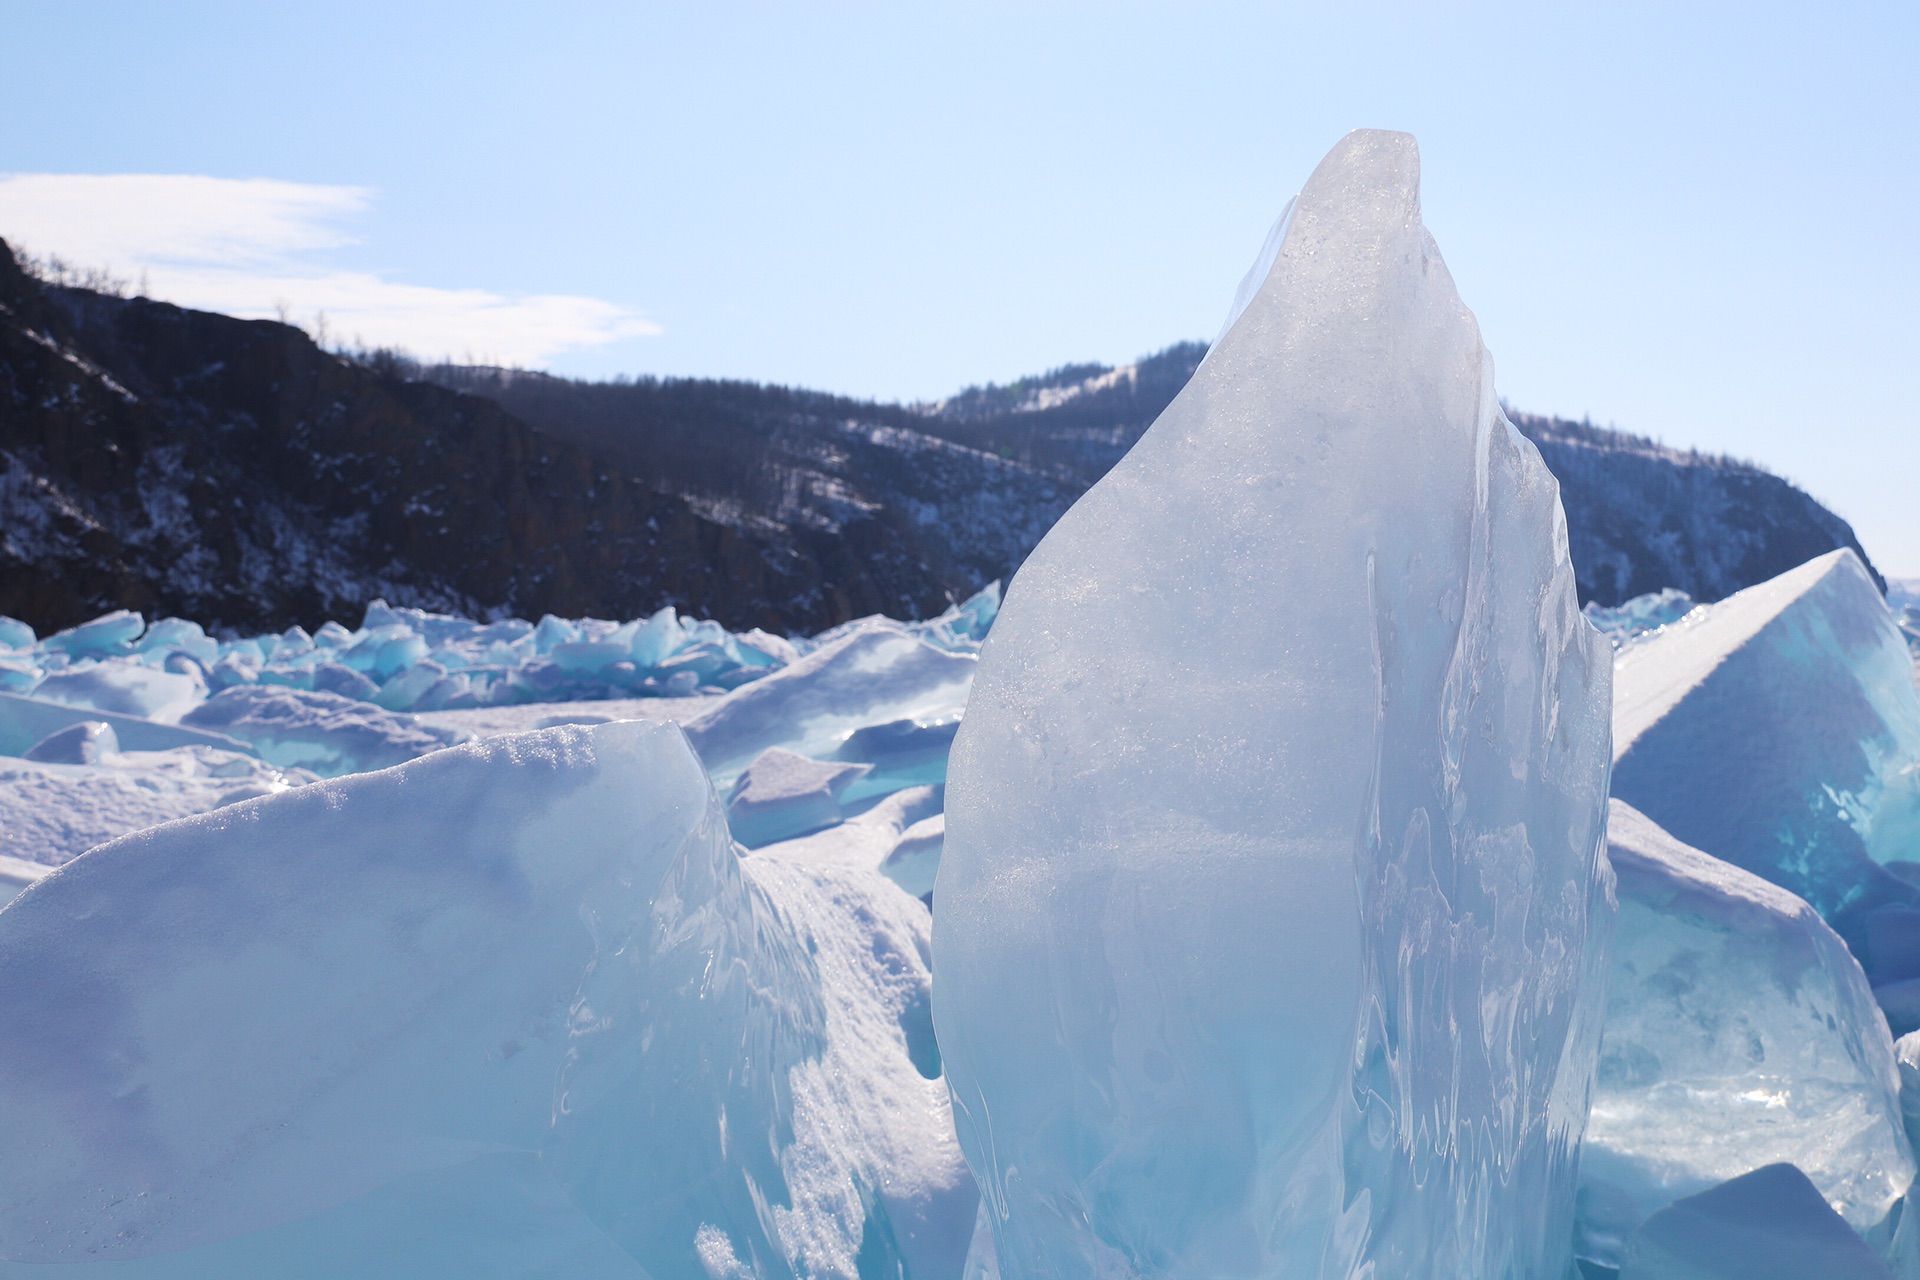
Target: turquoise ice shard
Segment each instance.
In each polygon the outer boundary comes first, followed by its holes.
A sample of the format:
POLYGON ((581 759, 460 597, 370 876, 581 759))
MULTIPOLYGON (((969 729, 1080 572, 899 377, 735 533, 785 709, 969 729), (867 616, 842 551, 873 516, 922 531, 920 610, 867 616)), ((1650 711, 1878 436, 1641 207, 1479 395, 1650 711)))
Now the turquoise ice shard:
POLYGON ((1624 650, 1618 663, 1613 791, 1678 839, 1780 885, 1811 903, 1854 947, 1876 982, 1920 976, 1920 967, 1876 956, 1875 940, 1894 931, 1890 918, 1920 908, 1920 892, 1887 865, 1920 862, 1920 698, 1913 685, 1911 659, 1893 615, 1855 554, 1842 548, 1701 610, 1624 650))
POLYGON ((1568 1267, 1577 1156, 1594 1066, 1611 884, 1602 848, 1609 753, 1610 650, 1578 612, 1556 482, 1499 411, 1488 354, 1419 215, 1417 147, 1405 134, 1356 131, 1330 152, 1298 197, 1264 281, 1181 394, 1122 462, 1060 521, 1015 578, 985 649, 952 756, 934 935, 935 1018, 963 1148, 981 1186, 1001 1276, 1558 1276, 1568 1267))

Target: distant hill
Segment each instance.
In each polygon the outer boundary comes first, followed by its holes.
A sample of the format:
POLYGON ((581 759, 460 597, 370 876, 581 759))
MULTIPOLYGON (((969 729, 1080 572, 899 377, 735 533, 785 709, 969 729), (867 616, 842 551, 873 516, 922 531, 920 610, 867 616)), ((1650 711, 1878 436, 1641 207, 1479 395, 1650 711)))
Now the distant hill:
POLYGON ((1510 411, 1509 418, 1537 447, 1560 483, 1568 518, 1570 550, 1582 599, 1608 605, 1668 587, 1681 588, 1699 602, 1712 602, 1843 545, 1855 549, 1884 593, 1886 585, 1847 523, 1789 482, 1749 462, 1670 448, 1645 438, 1565 420, 1510 411))
MULTIPOLYGON (((357 618, 371 599, 471 614, 638 616, 666 604, 737 627, 808 633, 869 612, 924 617, 1014 569, 1063 511, 1120 458, 1187 382, 1206 347, 1185 342, 1126 366, 1072 365, 1010 384, 973 387, 932 405, 896 406, 749 382, 648 378, 594 383, 494 368, 420 367, 390 354, 348 358, 320 350, 301 330, 45 283, 22 271, 0 247, 0 610, 47 630, 123 606, 243 631, 357 618)), ((1587 425, 1513 414, 1562 481, 1581 596, 1607 603, 1667 585, 1713 600, 1855 538, 1847 525, 1787 482, 1751 465, 1686 453, 1587 425)))
MULTIPOLYGON (((334 618, 357 621, 371 599, 487 617, 507 614, 632 616, 670 602, 736 627, 810 628, 902 603, 870 586, 892 548, 813 530, 795 546, 755 535, 748 521, 711 519, 686 498, 625 474, 587 450, 534 430, 495 403, 323 352, 300 329, 44 284, 22 271, 0 244, 0 610, 48 631, 121 607, 188 617, 227 630, 255 632, 334 618)), ((936 598, 910 566, 904 571, 929 607, 936 598)))

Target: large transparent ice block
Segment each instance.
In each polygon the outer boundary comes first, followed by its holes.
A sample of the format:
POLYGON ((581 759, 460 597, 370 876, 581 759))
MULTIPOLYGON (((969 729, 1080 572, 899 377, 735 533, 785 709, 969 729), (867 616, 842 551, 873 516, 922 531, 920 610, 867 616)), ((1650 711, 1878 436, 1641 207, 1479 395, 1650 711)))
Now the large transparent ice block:
POLYGON ((1578 1248, 1582 1256, 1616 1267, 1632 1231, 1665 1206, 1763 1166, 1786 1161, 1802 1171, 1852 1227, 1884 1248, 1892 1232, 1889 1217, 1916 1173, 1903 1125, 1894 1044, 1860 967, 1843 943, 1805 901, 1749 873, 1685 845, 1617 799, 1610 810, 1609 840, 1620 902, 1595 1098, 1582 1157, 1578 1248))
POLYGON ((1576 1158, 1594 1063, 1609 892, 1603 849, 1611 657, 1606 641, 1579 617, 1556 482, 1502 415, 1479 333, 1421 221, 1414 140, 1365 130, 1340 142, 1300 193, 1264 280, 1188 386, 1125 459, 1065 516, 1019 571, 988 640, 950 766, 945 842, 935 890, 935 1015, 963 1146, 982 1187, 1002 1276, 1559 1276, 1569 1262, 1576 1158))

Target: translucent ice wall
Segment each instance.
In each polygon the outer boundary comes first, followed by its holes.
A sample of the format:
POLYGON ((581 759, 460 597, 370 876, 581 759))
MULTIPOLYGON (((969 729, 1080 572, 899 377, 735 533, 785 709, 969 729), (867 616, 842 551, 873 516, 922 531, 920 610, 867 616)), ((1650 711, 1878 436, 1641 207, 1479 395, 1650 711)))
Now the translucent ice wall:
POLYGON ((1610 856, 1618 877, 1619 908, 1598 1079, 1582 1160, 1578 1243, 1582 1256, 1616 1267, 1634 1230, 1665 1206, 1762 1166, 1787 1161, 1807 1175, 1846 1222, 1884 1247, 1891 1236, 1890 1216, 1916 1172, 1903 1127, 1894 1045, 1861 968, 1842 942, 1805 901, 1739 868, 1684 845, 1625 803, 1614 800, 1609 825, 1610 856))
POLYGON ((1569 1263, 1575 1167, 1593 1069, 1609 890, 1603 851, 1611 661, 1607 642, 1579 617, 1555 481, 1498 410, 1489 357, 1419 216, 1417 151, 1410 136, 1362 130, 1341 141, 1302 190, 1264 283, 1186 388, 1128 456, 1066 515, 1021 569, 986 645, 950 767, 945 843, 935 891, 935 1015, 963 1147, 982 1187, 1001 1275, 1558 1277, 1569 1263))

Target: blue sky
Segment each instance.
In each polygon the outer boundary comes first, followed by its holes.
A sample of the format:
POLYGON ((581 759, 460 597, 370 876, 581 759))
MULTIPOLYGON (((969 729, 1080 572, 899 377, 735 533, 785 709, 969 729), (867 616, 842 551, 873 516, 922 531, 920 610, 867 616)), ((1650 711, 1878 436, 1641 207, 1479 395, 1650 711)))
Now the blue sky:
POLYGON ((1328 147, 1352 126, 1407 128, 1422 142, 1427 219, 1482 326, 1509 401, 1764 461, 1841 511, 1888 573, 1920 575, 1920 238, 1914 234, 1920 138, 1920 6, 1880 5, 564 5, 58 5, 0 0, 12 50, 0 88, 0 174, 124 176, 114 183, 0 181, 0 237, 149 277, 152 289, 259 313, 269 297, 305 324, 327 308, 335 337, 399 338, 422 353, 507 359, 595 377, 619 372, 739 376, 910 401, 1079 359, 1116 362, 1216 328, 1269 223, 1328 147))

